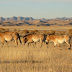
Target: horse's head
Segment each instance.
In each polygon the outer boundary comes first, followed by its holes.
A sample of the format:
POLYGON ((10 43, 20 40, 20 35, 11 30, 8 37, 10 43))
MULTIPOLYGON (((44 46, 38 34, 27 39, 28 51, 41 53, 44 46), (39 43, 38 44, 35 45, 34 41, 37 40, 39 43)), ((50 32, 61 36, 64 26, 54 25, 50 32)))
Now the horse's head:
POLYGON ((46 40, 45 39, 46 44, 48 44, 50 39, 49 36, 51 35, 47 35, 46 40))
POLYGON ((23 42, 24 46, 26 42, 27 44, 28 39, 25 37, 23 37, 23 42))

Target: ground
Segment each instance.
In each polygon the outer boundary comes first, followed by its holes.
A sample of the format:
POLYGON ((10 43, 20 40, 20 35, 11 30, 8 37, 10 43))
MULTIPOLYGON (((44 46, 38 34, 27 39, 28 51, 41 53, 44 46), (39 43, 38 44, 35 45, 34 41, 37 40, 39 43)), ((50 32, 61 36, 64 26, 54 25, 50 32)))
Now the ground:
MULTIPOLYGON (((67 43, 61 44, 61 47, 55 46, 57 47, 54 47, 53 42, 49 42, 48 49, 47 46, 44 42, 41 49, 40 46, 39 42, 38 41, 35 47, 33 47, 33 43, 32 42, 31 46, 28 47, 26 43, 26 45, 20 44, 19 41, 18 42, 19 44, 18 45, 17 47, 15 43, 13 42, 15 41, 10 41, 10 43, 9 41, 7 46, 6 42, 2 48, 2 44, 0 42, 0 72, 72 72, 72 48, 71 50, 67 49, 70 47, 66 44, 67 43)), ((67 27, 69 28, 65 27, 60 29, 60 28, 60 27, 56 29, 58 30, 66 30, 71 29, 71 27, 67 27)), ((41 31, 42 29, 42 28, 46 30, 47 29, 48 30, 47 26, 46 28, 44 27, 45 28, 41 27, 41 31)), ((5 28, 13 29, 14 28, 6 27, 2 27, 5 28)), ((32 27, 28 27, 27 29, 33 29, 32 27)), ((40 31, 40 28, 38 28, 34 27, 38 30, 39 29, 40 31)), ((18 29, 25 29, 23 28, 19 28, 18 26, 18 29)), ((51 27, 52 30, 54 30, 54 26, 53 28, 51 27)), ((71 46, 72 44, 72 39, 71 41, 71 46)), ((50 28, 49 29, 50 31, 50 28)), ((22 38, 21 39, 22 41, 22 38)))

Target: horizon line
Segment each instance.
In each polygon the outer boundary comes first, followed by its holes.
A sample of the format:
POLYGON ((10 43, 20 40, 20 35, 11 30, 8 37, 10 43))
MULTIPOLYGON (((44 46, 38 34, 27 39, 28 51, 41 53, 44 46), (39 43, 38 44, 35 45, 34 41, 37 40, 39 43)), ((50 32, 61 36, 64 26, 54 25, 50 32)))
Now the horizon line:
POLYGON ((18 17, 23 17, 27 18, 27 17, 31 18, 29 17, 36 19, 42 19, 42 18, 46 19, 50 19, 61 18, 72 18, 72 17, 68 17, 64 16, 63 17, 59 17, 47 18, 43 17, 39 18, 36 18, 29 16, 26 17, 27 16, 14 16, 6 17, 0 16, 0 17, 7 18, 18 17))

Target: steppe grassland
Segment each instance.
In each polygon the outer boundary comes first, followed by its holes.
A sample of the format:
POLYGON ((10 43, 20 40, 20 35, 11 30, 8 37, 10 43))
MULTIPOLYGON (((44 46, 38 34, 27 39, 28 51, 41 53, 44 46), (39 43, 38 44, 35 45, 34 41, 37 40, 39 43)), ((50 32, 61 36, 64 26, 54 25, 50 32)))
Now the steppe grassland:
MULTIPOLYGON (((37 44, 35 48, 34 48, 32 43, 30 47, 27 47, 27 43, 26 45, 23 45, 19 43, 19 44, 17 47, 16 44, 15 45, 14 41, 11 41, 7 43, 9 44, 7 46, 6 42, 2 48, 1 42, 0 45, 0 72, 72 72, 72 50, 68 50, 68 45, 65 43, 60 46, 62 47, 54 47, 52 42, 50 42, 48 48, 47 47, 45 43, 44 42, 42 48, 40 48, 40 45, 38 41, 37 44)), ((28 28, 31 30, 31 27, 28 28)), ((20 29, 22 28, 18 28, 16 29, 20 29)), ((71 43, 72 45, 72 41, 71 39, 71 43)), ((62 30, 64 30, 63 27, 62 30)), ((11 30, 13 29, 12 27, 11 30)), ((67 28, 66 30, 68 30, 67 28)), ((10 27, 9 28, 10 30, 10 27)), ((37 29, 38 31, 38 28, 37 29)), ((41 29, 42 31, 42 28, 41 29)), ((21 39, 22 41, 22 38, 21 39)))
POLYGON ((16 29, 25 30, 23 29, 34 30, 65 30, 72 29, 72 28, 71 24, 70 26, 56 26, 58 25, 50 26, 30 26, 27 25, 23 26, 0 26, 1 28, 5 28, 6 30, 6 28, 11 30, 16 29))

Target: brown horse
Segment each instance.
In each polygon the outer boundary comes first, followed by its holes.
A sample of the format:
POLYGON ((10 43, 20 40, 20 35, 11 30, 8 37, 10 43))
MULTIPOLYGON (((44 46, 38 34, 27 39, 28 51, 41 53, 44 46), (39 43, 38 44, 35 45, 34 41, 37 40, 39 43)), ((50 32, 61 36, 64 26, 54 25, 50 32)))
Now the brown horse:
POLYGON ((36 42, 40 41, 40 44, 42 48, 42 44, 44 39, 44 34, 27 34, 29 35, 25 35, 23 38, 23 43, 25 43, 23 44, 28 43, 28 47, 30 43, 34 42, 36 46, 36 42))
POLYGON ((21 42, 20 37, 18 33, 16 32, 0 32, 0 40, 3 44, 3 46, 5 41, 8 42, 6 41, 11 41, 13 38, 15 42, 18 46, 18 40, 17 42, 18 38, 21 44, 21 42))

